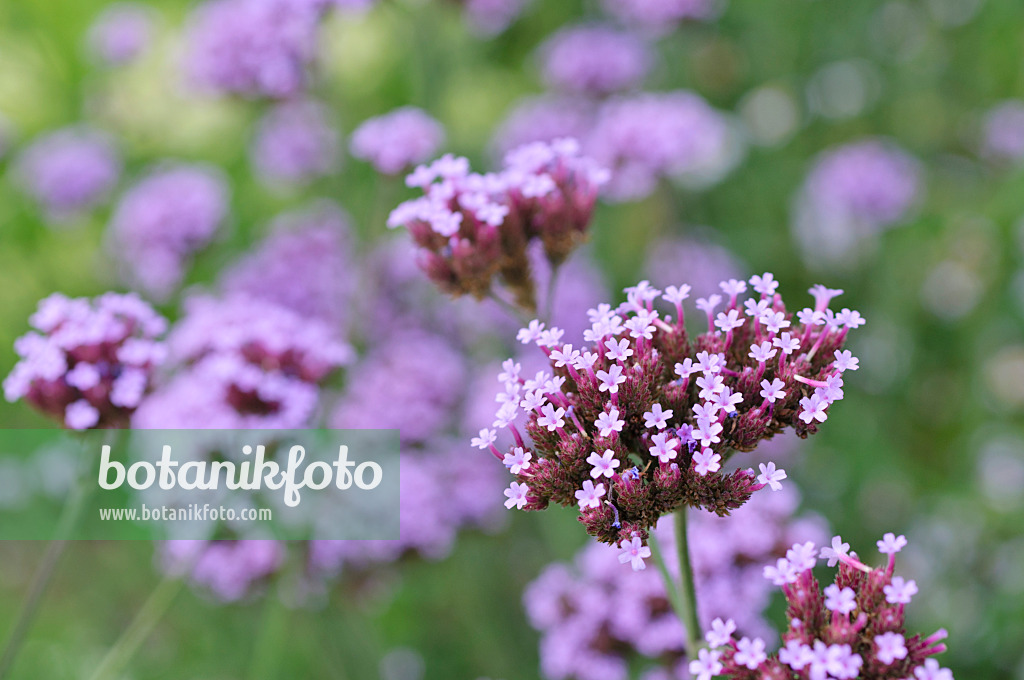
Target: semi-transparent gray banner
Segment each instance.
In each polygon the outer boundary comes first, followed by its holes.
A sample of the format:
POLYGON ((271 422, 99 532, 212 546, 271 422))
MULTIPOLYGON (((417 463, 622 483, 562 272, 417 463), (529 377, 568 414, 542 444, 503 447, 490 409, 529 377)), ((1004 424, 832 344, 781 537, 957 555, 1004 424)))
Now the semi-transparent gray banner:
POLYGON ((82 431, 0 429, 0 540, 48 540, 59 533, 73 540, 177 539, 394 540, 399 538, 399 439, 397 430, 112 430, 82 431))

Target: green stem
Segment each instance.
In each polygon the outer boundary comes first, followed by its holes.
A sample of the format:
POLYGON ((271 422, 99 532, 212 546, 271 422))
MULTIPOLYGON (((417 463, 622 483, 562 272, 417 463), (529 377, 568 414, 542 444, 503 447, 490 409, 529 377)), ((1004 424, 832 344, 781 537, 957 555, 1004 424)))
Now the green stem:
POLYGON ((90 678, 92 680, 109 680, 117 677, 166 612, 184 585, 184 578, 167 576, 159 583, 121 636, 110 649, 90 678))
POLYGON ((0 660, 0 680, 8 676, 30 628, 38 612, 45 594, 51 582, 57 565, 68 543, 68 539, 79 522, 88 492, 85 486, 80 481, 72 491, 63 508, 54 537, 48 544, 9 637, 0 660))
POLYGON ((679 597, 681 608, 680 618, 686 630, 687 642, 687 652, 692 658, 702 645, 703 637, 697 617, 697 606, 694 575, 690 558, 687 534, 687 528, 686 505, 675 512, 675 536, 679 562, 680 580, 679 597))

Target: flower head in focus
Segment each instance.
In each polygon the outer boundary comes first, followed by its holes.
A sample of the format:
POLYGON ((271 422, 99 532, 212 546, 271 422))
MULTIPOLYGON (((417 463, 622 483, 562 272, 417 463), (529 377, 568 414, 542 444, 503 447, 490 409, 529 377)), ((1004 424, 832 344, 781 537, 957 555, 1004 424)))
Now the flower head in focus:
MULTIPOLYGON (((528 487, 524 510, 541 510, 551 503, 580 507, 580 522, 601 542, 617 545, 643 538, 660 517, 686 505, 727 516, 762 488, 780 489, 787 474, 772 463, 762 466, 760 475, 749 469, 728 471, 723 466, 735 452, 751 452, 761 442, 792 427, 801 438, 813 433, 827 418, 830 405, 842 398, 843 370, 856 370, 856 363, 841 350, 849 330, 864 323, 858 313, 845 308, 836 314, 828 305, 840 291, 818 286, 811 289, 814 305, 794 314, 786 309, 769 272, 746 281, 732 279, 720 283, 720 292, 698 300, 697 306, 707 318, 707 332, 691 335, 684 322, 683 302, 689 295, 689 286, 671 286, 663 292, 644 281, 626 290, 628 301, 616 307, 604 303, 588 313, 592 324, 581 347, 564 342, 562 331, 533 320, 517 337, 525 345, 536 345, 548 358, 549 366, 534 374, 506 369, 498 379, 504 385, 494 427, 510 430, 515 446, 530 452, 534 462, 515 479, 528 487), (601 477, 604 489, 590 488, 595 453, 612 475, 601 477), (666 301, 674 314, 664 315, 655 309, 655 301, 666 301)), ((493 443, 485 445, 500 460, 503 455, 493 443)))
POLYGON ((923 680, 952 680, 952 673, 940 667, 932 656, 944 652, 946 631, 942 629, 928 637, 908 635, 905 629, 905 606, 916 589, 912 582, 893 576, 896 552, 907 542, 888 533, 879 544, 880 550, 888 555, 887 565, 874 569, 866 565, 837 536, 832 545, 846 546, 843 550, 823 549, 820 556, 836 560, 839 566, 835 581, 822 592, 812 570, 817 562, 817 550, 812 542, 795 544, 774 567, 765 567, 765 577, 781 587, 787 601, 789 626, 783 637, 783 647, 776 653, 765 655, 761 641, 757 655, 751 651, 760 640, 708 634, 708 639, 721 666, 717 674, 730 680, 756 680, 762 678, 784 678, 852 680, 901 680, 908 677, 923 680))

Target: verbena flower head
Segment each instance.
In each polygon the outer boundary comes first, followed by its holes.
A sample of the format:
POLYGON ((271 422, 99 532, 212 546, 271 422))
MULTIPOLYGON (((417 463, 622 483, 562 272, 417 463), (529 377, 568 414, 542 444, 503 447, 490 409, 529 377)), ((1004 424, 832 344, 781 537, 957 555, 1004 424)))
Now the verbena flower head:
POLYGON ((983 128, 982 151, 992 158, 1003 161, 1016 162, 1024 159, 1024 102, 1017 100, 1010 100, 1001 103, 986 113, 983 122, 983 128))
POLYGON ((166 299, 181 283, 190 256, 207 245, 227 216, 229 195, 228 180, 213 166, 170 163, 154 169, 125 192, 114 211, 109 228, 112 246, 125 270, 126 279, 146 293, 159 299, 166 299))
POLYGON ((22 399, 70 429, 83 429, 123 427, 150 388, 154 369, 166 358, 166 347, 159 339, 166 330, 166 321, 137 296, 108 293, 91 301, 85 298, 71 299, 57 293, 42 300, 30 321, 35 330, 16 340, 15 349, 20 359, 3 384, 6 399, 11 402, 22 399))
POLYGON ((178 370, 172 379, 146 399, 134 416, 132 426, 141 429, 192 428, 245 429, 288 429, 308 426, 319 400, 319 382, 351 359, 352 350, 337 338, 334 330, 318 320, 302 317, 288 309, 254 298, 234 296, 221 299, 202 297, 191 298, 186 305, 186 314, 175 326, 168 339, 169 355, 178 370))
MULTIPOLYGON (((625 680, 631 677, 690 677, 686 672, 685 630, 671 606, 662 575, 652 567, 635 573, 620 566, 639 539, 618 548, 592 543, 578 553, 573 566, 556 563, 547 567, 525 590, 523 600, 531 624, 542 632, 540 644, 541 670, 546 679, 625 680), (645 666, 644 675, 630 675, 630 670, 645 666)), ((790 488, 776 495, 759 495, 727 521, 704 512, 689 515, 688 540, 693 543, 692 555, 700 623, 707 629, 714 619, 730 619, 743 635, 766 636, 772 631, 762 613, 768 603, 772 585, 760 577, 760 564, 780 558, 794 541, 820 540, 824 532, 813 523, 791 516, 799 500, 795 491, 790 488)), ((674 518, 663 518, 655 531, 670 574, 678 579, 678 566, 672 529, 674 518)), ((637 552, 650 558, 650 548, 639 547, 637 552)))
POLYGON ((426 160, 435 153, 444 141, 444 129, 440 123, 422 110, 414 107, 402 107, 391 112, 365 121, 351 134, 350 147, 353 156, 369 162, 381 173, 391 175, 396 174, 426 160))
POLYGON ((304 90, 307 83, 307 69, 316 56, 318 27, 324 3, 298 0, 208 0, 194 11, 189 20, 185 69, 198 87, 220 93, 256 97, 283 98, 293 96, 304 90))
POLYGON ((208 592, 221 602, 235 602, 252 594, 258 586, 281 568, 285 561, 285 548, 282 543, 272 540, 223 540, 215 541, 193 540, 169 540, 160 544, 160 567, 166 573, 173 576, 186 576, 191 583, 208 592))
POLYGON ((605 25, 582 25, 562 29, 546 40, 540 47, 543 77, 549 87, 562 91, 600 96, 634 88, 640 84, 649 69, 651 58, 646 45, 635 36, 605 25))
POLYGON ((941 668, 931 656, 944 652, 946 631, 941 630, 926 638, 919 635, 909 636, 905 629, 905 607, 917 590, 915 583, 893 575, 896 554, 907 541, 888 533, 878 544, 881 552, 888 554, 887 565, 874 569, 861 562, 837 536, 833 541, 833 547, 822 549, 820 556, 839 566, 835 581, 822 592, 812 570, 818 561, 814 543, 797 543, 772 567, 764 567, 765 577, 781 587, 787 601, 788 630, 783 634, 784 645, 777 653, 766 655, 762 641, 757 654, 751 652, 759 640, 747 638, 736 641, 733 636, 707 636, 719 667, 715 675, 734 680, 758 680, 762 678, 799 678, 803 680, 875 680, 912 678, 916 680, 953 680, 952 672, 941 668))
POLYGON ((543 243, 546 256, 552 263, 559 264, 583 241, 600 187, 607 174, 588 158, 580 157, 576 141, 565 139, 548 144, 537 143, 518 148, 507 155, 502 172, 483 175, 470 172, 467 159, 448 156, 416 169, 407 179, 407 184, 423 188, 425 196, 401 204, 390 215, 388 227, 406 226, 421 250, 421 267, 444 292, 457 296, 469 294, 480 300, 490 294, 496 277, 512 294, 517 304, 527 309, 535 308, 535 287, 530 274, 526 247, 534 238, 543 243))
POLYGON ((845 145, 825 152, 819 157, 810 171, 797 197, 793 226, 798 238, 798 242, 808 259, 823 262, 851 260, 864 241, 882 230, 893 226, 908 217, 922 190, 918 163, 904 151, 886 142, 871 139, 845 145))
POLYGON ((291 184, 301 184, 318 177, 330 175, 338 169, 340 162, 340 138, 331 123, 329 111, 318 102, 310 100, 297 100, 280 104, 271 109, 261 120, 252 146, 251 157, 258 176, 265 183, 272 186, 278 183, 291 184))
POLYGON ((120 158, 110 138, 97 130, 86 127, 74 127, 51 132, 33 141, 16 160, 16 171, 24 188, 41 207, 49 219, 60 222, 76 217, 99 203, 107 196, 117 183, 121 170, 120 158))
MULTIPOLYGON (((516 476, 516 483, 527 486, 524 509, 539 510, 551 503, 581 508, 580 520, 592 536, 610 545, 644 539, 659 517, 686 505, 727 516, 765 486, 775 487, 786 476, 776 466, 727 472, 722 466, 736 452, 746 452, 789 427, 805 438, 827 419, 830 404, 842 398, 842 373, 835 364, 854 368, 841 350, 848 331, 864 323, 859 314, 846 308, 836 314, 827 305, 840 291, 818 286, 811 289, 815 305, 792 315, 775 291, 777 284, 768 273, 746 281, 732 280, 720 283, 720 292, 697 301, 707 320, 707 332, 690 335, 683 322, 683 300, 690 295, 687 285, 658 291, 645 281, 627 290, 627 302, 617 307, 605 304, 587 312, 592 322, 581 347, 565 343, 562 330, 533 321, 517 335, 522 344, 535 344, 548 358, 550 367, 535 374, 506 369, 498 379, 504 386, 493 427, 509 430, 517 446, 529 451, 536 463, 516 476), (612 450, 621 464, 601 493, 584 485, 592 479, 589 455, 612 450), (664 316, 653 307, 659 298, 668 301, 674 315, 664 316)), ((483 445, 501 460, 504 454, 491 444, 483 445)))
POLYGON ((670 30, 672 25, 685 20, 705 20, 713 18, 717 12, 718 1, 714 0, 603 0, 602 5, 607 12, 624 23, 651 30, 658 33, 670 30))
POLYGON ((155 28, 154 14, 152 8, 137 3, 116 3, 103 10, 96 18, 89 29, 88 38, 89 47, 92 53, 103 62, 113 65, 125 64, 137 58, 150 44, 154 36, 155 28))
POLYGON ((710 106, 699 96, 691 92, 678 91, 666 93, 648 93, 611 100, 602 106, 585 145, 587 150, 596 160, 613 171, 607 194, 614 200, 634 200, 649 195, 661 177, 673 177, 707 171, 721 164, 728 155, 729 129, 722 115, 710 106))
POLYGON ((227 269, 221 278, 221 288, 228 296, 243 295, 284 307, 301 316, 318 320, 333 328, 344 328, 349 320, 351 300, 356 284, 351 248, 351 232, 347 215, 331 201, 320 201, 281 215, 274 220, 268 237, 251 252, 227 269))

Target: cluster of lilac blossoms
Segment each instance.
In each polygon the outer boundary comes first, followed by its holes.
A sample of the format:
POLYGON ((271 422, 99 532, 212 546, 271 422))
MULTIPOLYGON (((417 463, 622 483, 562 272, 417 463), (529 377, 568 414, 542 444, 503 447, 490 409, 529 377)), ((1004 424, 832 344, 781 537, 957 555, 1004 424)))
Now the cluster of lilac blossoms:
POLYGON ((350 143, 352 156, 371 162, 378 172, 389 175, 397 174, 418 163, 424 162, 438 150, 445 138, 444 128, 440 123, 422 110, 415 107, 402 107, 388 113, 365 121, 353 131, 350 143))
POLYGON ((160 338, 166 330, 166 321, 137 296, 108 293, 91 301, 85 298, 70 299, 58 293, 41 300, 29 323, 36 329, 16 340, 15 350, 21 358, 3 384, 6 399, 11 402, 24 398, 33 406, 71 429, 124 427, 151 387, 153 370, 166 358, 167 350, 160 338))
POLYGON ((25 189, 42 208, 49 219, 60 222, 69 220, 85 212, 99 203, 113 190, 121 174, 121 159, 108 135, 88 127, 71 127, 49 133, 35 140, 22 153, 16 162, 16 169, 20 180, 25 189))
POLYGON ((280 98, 291 97, 305 90, 308 79, 307 70, 316 57, 320 22, 326 2, 318 0, 208 0, 196 8, 190 18, 187 39, 186 70, 196 85, 217 93, 280 98))
POLYGON ((168 339, 169 359, 177 370, 173 376, 141 404, 132 421, 132 426, 141 429, 196 428, 244 429, 283 429, 307 427, 317 407, 320 395, 319 383, 333 371, 351 360, 351 348, 336 338, 332 329, 318 320, 302 317, 290 310, 259 299, 243 296, 231 296, 223 298, 197 297, 187 301, 185 317, 175 325, 168 339))
POLYGON ((484 174, 470 173, 468 160, 447 155, 429 165, 418 167, 406 180, 407 185, 423 188, 425 196, 402 203, 390 214, 388 227, 406 226, 420 249, 420 266, 443 291, 454 296, 471 295, 479 300, 493 293, 494 279, 499 278, 519 307, 536 310, 535 285, 531 277, 527 248, 531 241, 540 240, 549 261, 557 266, 584 240, 600 186, 607 180, 607 173, 589 159, 580 156, 576 140, 564 139, 549 143, 532 143, 508 153, 502 172, 484 174))
MULTIPOLYGON (((574 570, 561 563, 550 565, 526 589, 523 600, 531 624, 542 632, 540 651, 542 674, 553 680, 625 680, 631 676, 651 680, 689 678, 684 626, 672 608, 665 583, 658 571, 651 569, 636 573, 621 569, 619 551, 609 546, 592 542, 577 554, 574 570), (649 667, 638 676, 629 673, 642 662, 649 667)), ((791 543, 826 539, 827 531, 816 518, 792 516, 799 499, 794 487, 788 486, 778 494, 760 494, 729 518, 720 518, 708 513, 693 513, 688 519, 688 540, 693 544, 693 565, 700 621, 706 628, 715 617, 734 620, 744 635, 768 635, 772 629, 762 614, 770 599, 771 585, 760 577, 760 565, 784 555, 791 543)), ((674 548, 673 523, 679 518, 663 518, 655 530, 668 572, 678 577, 678 557, 674 548)))
POLYGON ((109 227, 114 249, 125 270, 125 278, 148 294, 160 300, 166 299, 181 283, 189 257, 210 242, 228 214, 229 189, 225 177, 213 166, 172 163, 156 168, 126 191, 116 207, 109 227))
POLYGON ((251 150, 252 163, 262 181, 271 187, 278 183, 300 184, 322 176, 328 176, 337 170, 340 162, 340 143, 339 136, 332 126, 328 109, 318 102, 311 100, 296 100, 279 104, 268 112, 260 122, 251 150))
POLYGON ((698 657, 690 662, 689 670, 697 680, 709 680, 716 675, 733 680, 794 680, 954 680, 950 670, 942 668, 931 656, 944 652, 945 629, 924 638, 920 635, 908 636, 905 627, 905 608, 918 590, 915 582, 893 575, 896 554, 907 544, 906 538, 889 533, 876 543, 880 552, 889 556, 886 566, 873 569, 862 562, 837 535, 830 546, 820 550, 820 558, 827 558, 829 567, 840 564, 834 582, 822 591, 813 573, 819 554, 813 542, 797 543, 773 566, 764 567, 764 576, 781 587, 788 603, 789 628, 783 635, 784 647, 769 656, 764 639, 745 637, 735 640, 735 622, 716 619, 706 637, 711 649, 701 649, 698 657))
POLYGON ((139 3, 116 3, 106 8, 94 21, 89 29, 88 40, 91 51, 97 58, 110 65, 122 65, 135 59, 148 48, 153 39, 155 30, 155 18, 152 8, 139 3))
POLYGON ((868 139, 844 145, 822 153, 809 172, 797 196, 794 211, 793 228, 800 246, 808 260, 840 263, 854 261, 858 250, 876 234, 908 218, 922 191, 922 184, 917 160, 895 145, 877 139, 868 139))
MULTIPOLYGON (((588 533, 605 543, 627 545, 644 552, 648 533, 661 516, 687 506, 727 515, 764 487, 779 488, 786 474, 772 463, 760 464, 760 476, 748 469, 728 472, 722 467, 733 452, 750 452, 761 442, 791 427, 804 438, 826 420, 830 405, 843 397, 843 372, 857 369, 858 360, 842 348, 849 330, 865 323, 859 312, 844 308, 836 314, 827 305, 840 291, 817 286, 810 290, 816 306, 788 313, 770 273, 749 279, 757 296, 741 301, 748 282, 731 280, 720 283, 723 292, 696 301, 708 319, 708 332, 690 337, 684 323, 683 301, 689 297, 689 286, 670 286, 663 292, 644 282, 626 290, 627 302, 616 308, 605 304, 588 312, 593 325, 583 336, 588 345, 578 348, 562 342, 563 331, 534 321, 517 336, 525 344, 536 344, 547 356, 551 369, 524 376, 520 364, 507 360, 498 378, 504 385, 493 427, 510 431, 515 443, 504 454, 495 447, 497 431, 484 429, 472 444, 491 451, 517 478, 506 491, 507 507, 539 511, 551 503, 578 507, 588 533), (676 315, 663 317, 652 305, 659 297, 674 306, 676 315)), ((644 566, 641 559, 632 561, 635 570, 644 566)))
POLYGON ((601 96, 629 89, 639 85, 650 68, 651 58, 647 46, 635 36, 608 26, 600 25, 581 25, 562 29, 546 40, 540 47, 544 80, 550 88, 567 92, 601 96))

